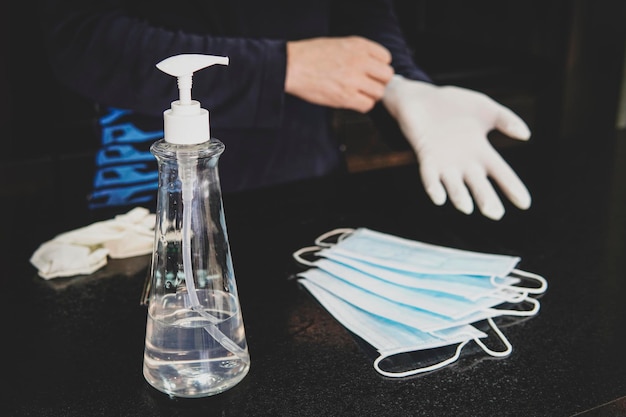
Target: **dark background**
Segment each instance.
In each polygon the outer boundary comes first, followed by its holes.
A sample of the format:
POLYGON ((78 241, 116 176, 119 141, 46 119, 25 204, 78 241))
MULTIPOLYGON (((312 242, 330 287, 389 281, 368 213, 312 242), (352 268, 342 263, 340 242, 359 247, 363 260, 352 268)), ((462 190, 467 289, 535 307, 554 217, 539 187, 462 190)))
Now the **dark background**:
MULTIPOLYGON (((543 158, 549 158, 573 140, 585 141, 590 146, 613 146, 596 140, 598 129, 614 129, 624 68, 626 2, 622 0, 534 0, 530 1, 510 0, 396 0, 399 19, 417 61, 437 83, 458 85, 482 91, 516 111, 529 123, 534 135, 531 144, 543 158)), ((58 84, 51 72, 44 53, 34 3, 11 0, 4 7, 2 40, 5 53, 2 66, 3 94, 1 118, 4 152, 0 153, 0 175, 9 181, 4 184, 4 196, 9 199, 18 198, 27 205, 48 201, 48 211, 69 204, 84 204, 92 182, 92 173, 78 172, 76 167, 93 160, 98 143, 94 105, 58 84), (72 189, 63 188, 68 178, 74 179, 72 189)), ((350 112, 337 112, 335 127, 347 149, 348 167, 354 171, 414 162, 413 154, 388 149, 366 117, 350 112)), ((515 142, 495 137, 496 146, 514 146, 515 142)))
MULTIPOLYGON (((24 371, 10 374, 9 406, 15 404, 28 415, 122 415, 137 411, 177 415, 245 410, 263 413, 269 399, 269 411, 303 409, 310 415, 327 415, 322 410, 351 408, 355 415, 396 411, 398 415, 411 415, 413 404, 438 414, 463 415, 467 406, 482 410, 483 415, 570 415, 620 397, 616 402, 587 413, 594 416, 623 415, 624 404, 624 267, 626 211, 626 128, 613 134, 624 70, 625 0, 523 1, 397 0, 401 22, 418 62, 439 83, 480 89, 515 110, 532 126, 533 139, 522 147, 501 138, 493 140, 531 189, 534 208, 524 213, 511 209, 498 224, 479 216, 463 216, 450 207, 433 207, 423 192, 415 192, 417 170, 411 166, 361 173, 347 178, 351 185, 319 183, 319 187, 276 188, 273 193, 252 193, 240 201, 233 195, 226 202, 232 248, 245 309, 247 337, 255 350, 254 371, 232 392, 193 406, 153 398, 136 367, 143 347, 144 309, 137 304, 147 262, 121 261, 95 275, 51 283, 36 278, 34 269, 24 261, 40 243, 58 233, 87 224, 81 212, 93 177, 89 174, 97 144, 93 107, 58 84, 50 72, 43 53, 32 2, 9 1, 1 12, 3 49, 1 114, 3 149, 0 155, 4 228, 0 234, 5 265, 10 265, 3 282, 15 320, 9 320, 7 346, 15 363, 28 363, 24 371), (372 377, 371 367, 342 328, 294 286, 285 290, 283 277, 293 268, 289 254, 323 231, 348 223, 397 233, 411 231, 425 240, 491 252, 514 251, 522 256, 525 268, 545 274, 551 286, 542 303, 542 315, 509 332, 517 350, 509 359, 480 366, 453 367, 430 378, 389 384, 372 377), (347 379, 342 383, 329 363, 343 365, 347 379), (33 296, 25 311, 21 294, 33 296), (280 368, 278 357, 295 368, 280 368), (273 327, 283 319, 293 321, 273 327)), ((348 112, 337 112, 336 125, 355 170, 413 161, 383 146, 367 118, 348 112)))

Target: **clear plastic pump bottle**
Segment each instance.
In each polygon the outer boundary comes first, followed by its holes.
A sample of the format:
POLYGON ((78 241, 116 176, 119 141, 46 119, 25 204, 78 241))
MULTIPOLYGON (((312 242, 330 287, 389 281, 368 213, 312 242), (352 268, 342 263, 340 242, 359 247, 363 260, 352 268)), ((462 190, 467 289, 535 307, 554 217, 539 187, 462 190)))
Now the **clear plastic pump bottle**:
POLYGON ((155 249, 153 254, 143 370, 144 377, 155 388, 174 397, 201 397, 213 395, 231 388, 243 379, 249 371, 250 361, 232 264, 224 216, 218 170, 218 160, 225 147, 220 141, 210 138, 208 112, 191 99, 191 80, 193 72, 214 64, 228 65, 228 58, 203 55, 178 55, 158 63, 159 69, 178 78, 180 100, 173 102, 171 109, 164 112, 165 124, 165 137, 152 145, 151 150, 159 164, 159 181, 155 235, 155 249))

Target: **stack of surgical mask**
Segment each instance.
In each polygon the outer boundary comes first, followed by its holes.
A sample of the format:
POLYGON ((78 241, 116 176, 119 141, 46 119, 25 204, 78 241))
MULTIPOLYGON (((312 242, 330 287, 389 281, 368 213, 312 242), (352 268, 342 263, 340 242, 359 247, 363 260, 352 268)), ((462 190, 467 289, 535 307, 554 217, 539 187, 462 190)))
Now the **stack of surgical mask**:
POLYGON ((441 368, 457 360, 464 346, 473 341, 488 355, 498 357, 508 356, 513 348, 493 319, 500 316, 534 316, 539 310, 539 301, 530 296, 544 293, 548 285, 544 277, 514 268, 521 261, 518 257, 480 253, 443 247, 398 237, 363 228, 356 229, 338 229, 325 234, 316 239, 316 246, 303 248, 294 253, 294 258, 299 262, 312 268, 298 274, 299 281, 341 324, 375 348, 379 355, 374 362, 374 367, 380 374, 390 377, 404 377, 441 368), (384 369, 385 360, 404 353, 429 350, 444 347, 456 347, 448 357, 426 365, 406 370, 384 369), (502 349, 490 349, 483 341, 488 335, 473 325, 480 322, 487 323, 501 342, 502 349), (310 262, 302 255, 313 252, 319 259, 310 262), (327 243, 332 237, 337 243, 327 243))

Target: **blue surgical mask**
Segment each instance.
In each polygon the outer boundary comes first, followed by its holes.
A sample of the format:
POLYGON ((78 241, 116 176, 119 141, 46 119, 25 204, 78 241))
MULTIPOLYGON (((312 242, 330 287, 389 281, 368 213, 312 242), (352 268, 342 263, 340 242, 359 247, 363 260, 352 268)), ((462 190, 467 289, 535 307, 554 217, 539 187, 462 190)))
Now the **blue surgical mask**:
MULTIPOLYGON (((519 292, 491 287, 488 291, 484 291, 484 296, 471 299, 439 291, 446 284, 440 281, 438 286, 430 290, 418 289, 396 284, 379 278, 375 275, 365 273, 359 270, 343 264, 326 259, 321 259, 315 262, 316 267, 354 286, 387 299, 396 303, 425 310, 432 313, 453 319, 458 319, 496 306, 506 302, 517 302, 524 298, 519 292)), ((478 279, 470 278, 465 280, 473 281, 478 279)))
MULTIPOLYGON (((369 273, 367 269, 374 270, 373 274, 403 285, 425 285, 419 288, 427 289, 433 276, 447 280, 446 286, 452 294, 460 286, 483 286, 483 288, 508 288, 520 282, 520 278, 538 282, 540 286, 511 288, 531 294, 542 294, 547 288, 547 283, 544 277, 514 268, 520 261, 519 257, 504 255, 482 253, 450 248, 402 238, 364 228, 357 229, 337 229, 324 234, 317 238, 315 242, 319 250, 317 255, 333 259, 369 273), (333 244, 325 241, 334 235, 338 235, 338 242, 333 244), (405 284, 397 281, 410 276, 409 280, 415 284, 405 284), (412 277, 422 278, 419 284, 412 277), (476 281, 469 281, 468 277, 475 277, 476 281)), ((455 293, 465 297, 473 297, 467 293, 455 293)), ((483 291, 476 295, 481 298, 486 295, 483 291)), ((441 288, 441 283, 435 289, 441 288)))
MULTIPOLYGON (((325 258, 388 282, 405 287, 429 291, 435 291, 471 300, 475 300, 485 297, 496 295, 506 289, 520 282, 519 279, 510 277, 498 278, 492 282, 491 277, 454 274, 426 274, 395 270, 339 255, 329 251, 316 251, 319 256, 324 256, 325 258)), ((317 266, 317 262, 307 264, 311 266, 317 266)))
POLYGON ((544 292, 548 284, 543 277, 514 269, 520 258, 471 252, 425 244, 364 229, 351 230, 341 229, 321 236, 314 242, 319 246, 304 248, 294 253, 294 258, 311 268, 299 274, 300 281, 342 324, 376 348, 381 355, 373 364, 379 373, 389 376, 402 376, 432 370, 432 366, 399 373, 381 370, 380 365, 385 358, 399 353, 458 344, 455 355, 434 367, 440 367, 457 359, 463 346, 473 340, 487 353, 493 356, 506 356, 511 350, 510 344, 494 323, 492 318, 503 315, 532 316, 538 312, 540 303, 528 294, 544 292), (501 352, 491 350, 484 345, 472 324, 486 319, 507 349, 501 352), (519 286, 520 278, 509 276, 513 273, 523 279, 533 279, 539 282, 539 286, 527 287, 519 286), (301 256, 307 252, 314 252, 323 257, 313 262, 307 261, 301 256), (341 233, 338 243, 330 244, 325 241, 330 235, 341 233), (505 303, 516 303, 518 308, 510 309, 500 308, 505 303))
POLYGON ((487 254, 437 246, 386 234, 364 228, 359 228, 348 234, 344 233, 337 243, 329 247, 328 251, 352 258, 398 270, 420 273, 445 274, 460 274, 490 276, 507 276, 519 262, 521 258, 511 256, 487 254))
POLYGON ((495 351, 487 347, 480 339, 488 336, 471 325, 460 325, 436 332, 423 332, 411 327, 377 316, 350 304, 309 280, 305 279, 299 282, 315 297, 326 310, 346 328, 363 339, 377 350, 379 355, 374 361, 373 366, 376 371, 385 376, 394 378, 414 375, 439 369, 458 360, 463 347, 473 340, 488 354, 492 356, 501 357, 509 355, 512 349, 512 345, 489 318, 489 323, 497 336, 505 347, 503 351, 495 351), (457 345, 451 356, 437 362, 411 369, 400 371, 385 370, 383 365, 388 358, 405 353, 438 348, 457 345))
MULTIPOLYGON (((330 274, 318 268, 312 268, 299 274, 300 277, 304 278, 325 289, 346 302, 371 313, 389 320, 397 322, 424 332, 438 331, 461 325, 473 323, 492 317, 503 315, 532 315, 537 313, 539 304, 536 300, 524 297, 518 293, 519 301, 528 301, 533 304, 533 310, 502 310, 480 306, 474 308, 466 303, 464 312, 458 314, 460 301, 443 296, 438 297, 431 294, 424 294, 421 299, 426 300, 422 304, 416 301, 410 305, 398 302, 367 290, 359 285, 354 285, 336 276, 330 274), (437 302, 441 305, 440 310, 447 310, 448 315, 453 310, 459 317, 453 318, 428 310, 430 306, 437 302)), ((398 288, 391 297, 398 298, 402 297, 402 289, 398 288)), ((502 299, 492 302, 499 305, 504 301, 502 299)))

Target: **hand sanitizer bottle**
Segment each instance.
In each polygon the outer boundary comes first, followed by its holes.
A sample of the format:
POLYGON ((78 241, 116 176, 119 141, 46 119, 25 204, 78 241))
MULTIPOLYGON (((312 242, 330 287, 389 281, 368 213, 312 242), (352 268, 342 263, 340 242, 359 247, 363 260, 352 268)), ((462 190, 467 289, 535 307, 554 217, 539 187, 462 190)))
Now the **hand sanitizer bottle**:
POLYGON ((151 289, 149 299, 143 370, 144 377, 155 388, 174 397, 205 397, 225 391, 240 382, 249 371, 250 361, 227 237, 218 172, 218 160, 225 147, 220 141, 210 138, 209 113, 191 98, 192 75, 196 71, 215 64, 228 65, 228 58, 193 54, 172 56, 156 65, 161 71, 178 78, 180 100, 172 102, 171 109, 164 111, 164 138, 154 143, 150 149, 158 161, 159 175, 154 249, 151 271, 151 289))

